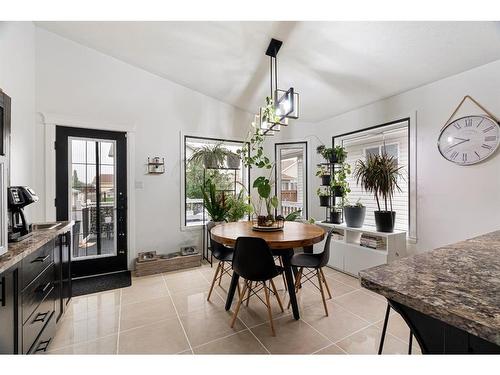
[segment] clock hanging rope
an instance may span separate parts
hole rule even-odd
[[[494,115],[468,94],[461,101],[455,109],[442,128],[438,140],[438,150],[445,159],[449,161],[463,166],[476,164],[485,160],[494,154],[499,146],[500,136],[500,123]],[[452,120],[467,99],[471,101],[484,112],[484,115],[469,115]]]

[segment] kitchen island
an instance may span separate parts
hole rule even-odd
[[[365,270],[359,273],[362,286],[387,298],[389,303],[406,321],[424,353],[446,354],[451,353],[461,354],[470,353],[500,353],[500,230],[464,241]]]

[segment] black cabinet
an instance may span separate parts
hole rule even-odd
[[[19,353],[19,304],[18,300],[19,290],[19,271],[17,267],[13,267],[0,275],[0,349],[0,354],[15,354]]]
[[[71,232],[67,232],[58,236],[55,242],[54,252],[55,274],[54,290],[53,293],[55,301],[55,318],[57,323],[61,317],[62,317],[71,298],[72,293],[71,282]]]

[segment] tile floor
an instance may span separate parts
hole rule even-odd
[[[276,300],[272,300],[276,337],[271,336],[265,306],[254,297],[249,306],[242,306],[233,330],[229,325],[232,313],[224,310],[225,299],[230,279],[226,278],[220,287],[216,287],[210,302],[206,301],[211,279],[216,269],[204,264],[200,268],[140,278],[133,278],[131,287],[74,298],[68,311],[59,325],[57,334],[50,347],[50,354],[376,354],[379,342],[386,305],[382,297],[361,288],[357,279],[328,268],[324,270],[334,298],[328,301],[329,317],[325,317],[320,295],[312,285],[306,283],[298,295],[301,317],[300,321],[295,321],[291,315],[291,310],[280,311]],[[384,354],[407,354],[409,329],[398,314],[392,312],[385,341]],[[288,301],[281,278],[274,279],[287,307]],[[421,352],[414,341],[414,355]]]

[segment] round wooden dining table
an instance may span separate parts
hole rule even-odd
[[[238,237],[258,237],[264,239],[272,251],[274,255],[282,257],[286,282],[294,317],[297,321],[300,317],[295,291],[294,276],[290,260],[294,253],[294,248],[308,248],[324,239],[325,231],[320,227],[316,225],[296,222],[285,222],[283,230],[272,232],[264,232],[253,230],[251,221],[220,224],[211,229],[211,236],[212,240],[234,248]],[[226,310],[230,310],[239,278],[239,276],[234,271],[233,274],[225,306]]]

